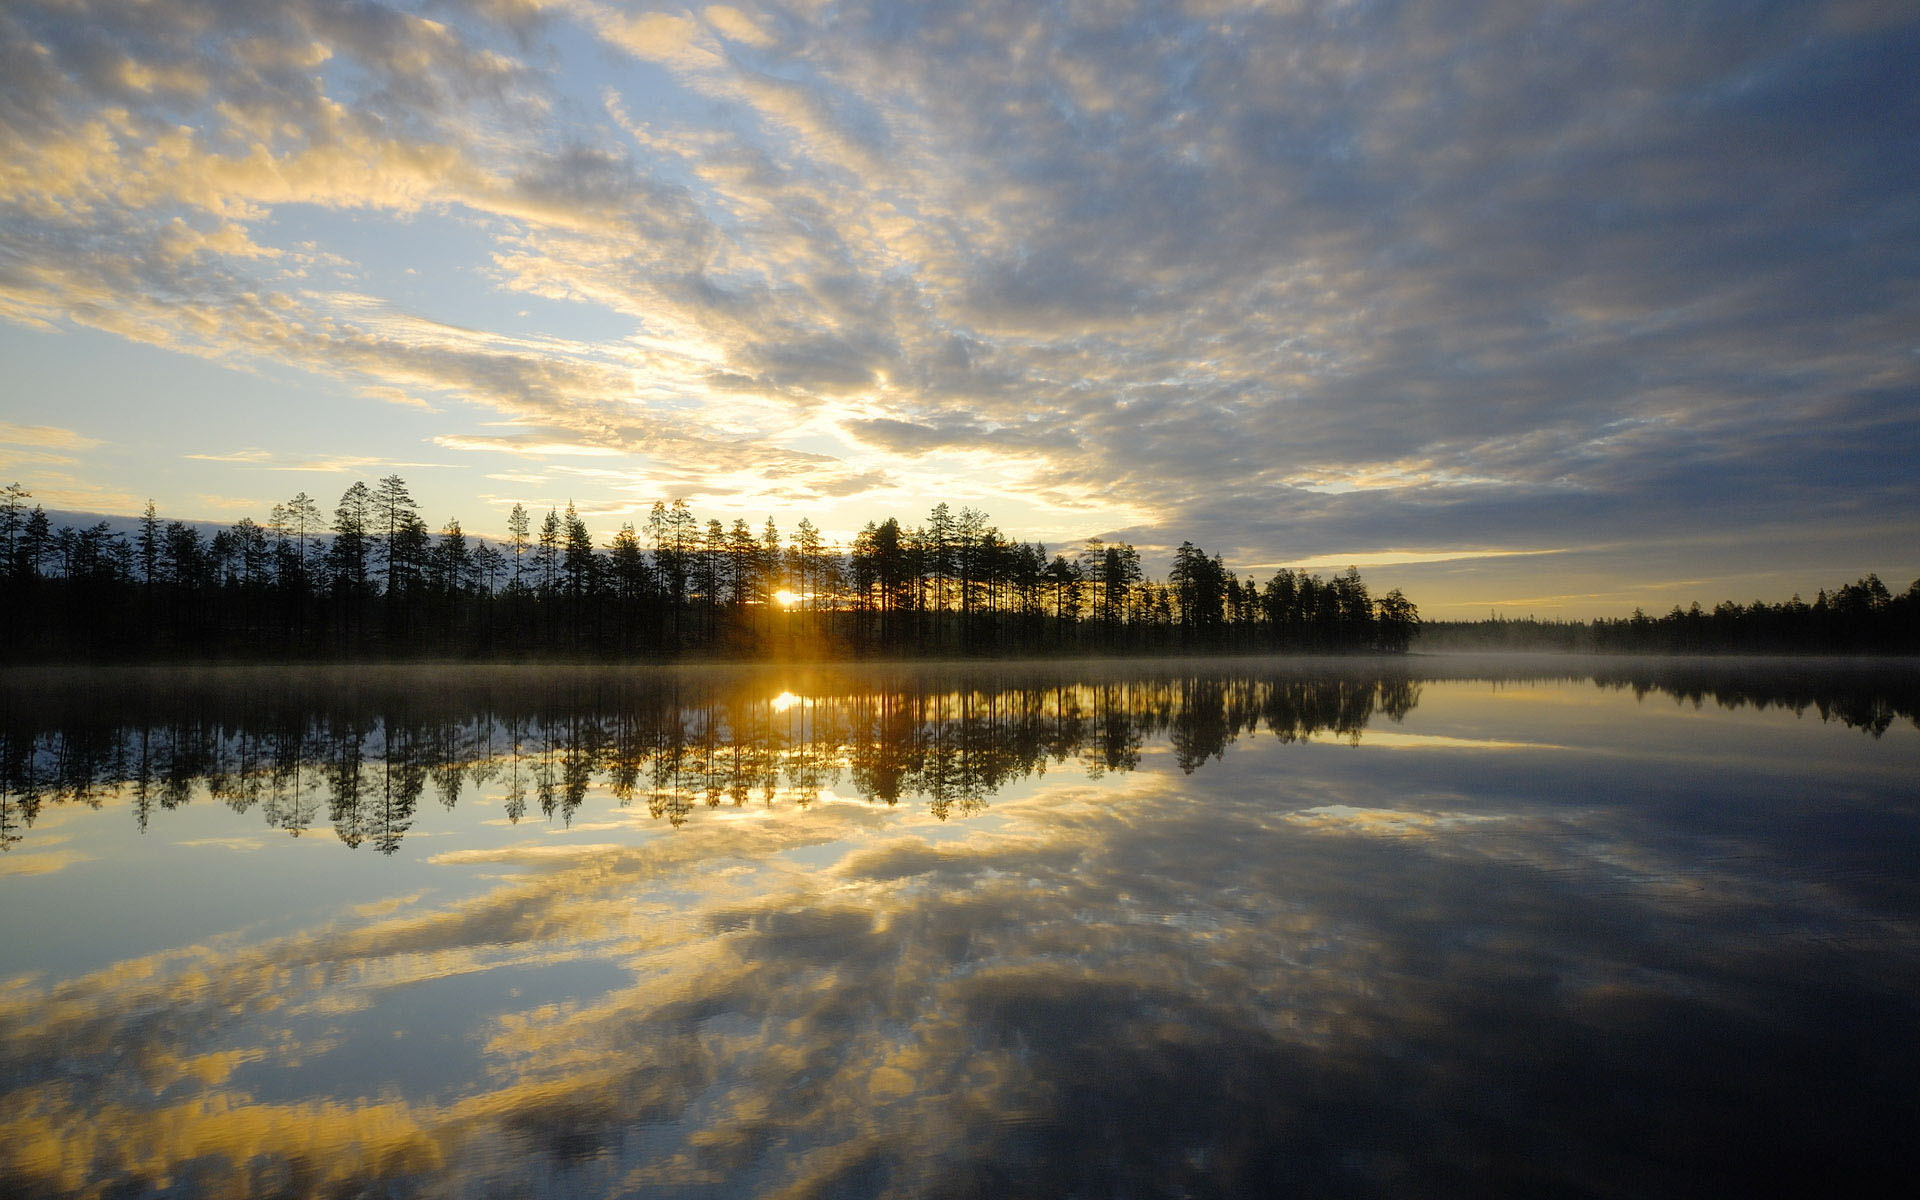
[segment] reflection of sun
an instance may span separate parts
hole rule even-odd
[[[782,588],[773,594],[775,600],[782,606],[790,607],[802,599],[799,594]]]
[[[784,712],[795,705],[801,702],[801,698],[788,691],[783,691],[769,702],[774,712]]]

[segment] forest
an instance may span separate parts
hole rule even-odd
[[[1165,580],[1148,579],[1135,546],[1093,538],[1065,553],[1007,538],[978,510],[936,504],[923,523],[871,522],[845,547],[834,545],[805,517],[784,538],[772,516],[759,531],[744,521],[699,520],[684,501],[656,502],[642,528],[626,523],[602,546],[572,505],[535,516],[515,504],[503,538],[472,536],[455,519],[430,532],[401,476],[349,486],[329,517],[305,491],[274,507],[264,523],[248,518],[207,535],[195,523],[162,519],[150,502],[130,532],[103,522],[59,529],[18,482],[0,492],[0,593],[5,602],[4,661],[279,660],[693,660],[1047,656],[1203,652],[1405,652],[1420,626],[1417,607],[1396,589],[1376,598],[1355,569],[1329,578],[1285,569],[1260,584],[1187,541],[1177,549]]]
[[[1630,616],[1589,621],[1494,617],[1474,622],[1426,622],[1419,631],[1418,648],[1424,651],[1545,650],[1570,652],[1694,654],[1723,653],[1920,654],[1920,579],[1896,596],[1871,572],[1853,583],[1819,591],[1811,604],[1797,595],[1781,603],[1721,601],[1708,611],[1695,602],[1684,610],[1677,605],[1664,615],[1652,617],[1637,607]]]

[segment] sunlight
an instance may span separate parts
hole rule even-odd
[[[769,702],[774,712],[784,712],[801,702],[802,698],[784,690]]]
[[[783,607],[791,607],[802,599],[801,595],[786,589],[780,589],[773,594],[773,598]]]

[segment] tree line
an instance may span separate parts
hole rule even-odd
[[[1920,579],[1896,596],[1871,572],[1855,582],[1819,592],[1810,604],[1797,595],[1780,603],[1723,601],[1707,611],[1698,602],[1652,617],[1637,607],[1630,617],[1575,620],[1491,617],[1477,622],[1428,622],[1420,632],[1421,649],[1541,649],[1581,652],[1632,653],[1920,653]]]
[[[264,523],[248,517],[206,536],[196,524],[161,518],[150,501],[129,535],[106,522],[58,529],[18,482],[0,492],[0,587],[7,609],[4,654],[8,660],[206,657],[336,660],[400,658],[702,658],[1046,655],[1180,652],[1349,651],[1404,652],[1420,625],[1416,606],[1396,589],[1376,599],[1355,569],[1329,578],[1283,569],[1262,584],[1185,541],[1165,581],[1147,578],[1135,546],[1092,538],[1064,553],[1004,536],[979,510],[937,504],[920,525],[872,521],[844,548],[803,517],[784,538],[772,516],[757,531],[745,521],[700,520],[683,500],[656,502],[640,527],[628,523],[599,545],[574,506],[549,509],[539,521],[520,503],[507,516],[505,538],[472,537],[455,518],[433,534],[399,475],[350,485],[328,516],[305,491],[274,507]]]

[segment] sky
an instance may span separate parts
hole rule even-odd
[[[275,0],[10,0],[0,11],[0,473],[51,509],[233,521],[306,490],[328,511],[351,482],[402,474],[428,521],[501,536],[509,508],[574,505],[603,538],[662,499],[686,498],[700,518],[810,520],[843,541],[873,518],[920,519],[937,502],[982,508],[1006,534],[1064,549],[1091,535],[1134,542],[1153,566],[1189,539],[1243,572],[1359,566],[1377,590],[1401,585],[1428,616],[1582,616],[1808,593],[1876,571],[1897,591],[1920,575],[1920,21],[1912,3],[993,3],[620,4],[602,0]]]

